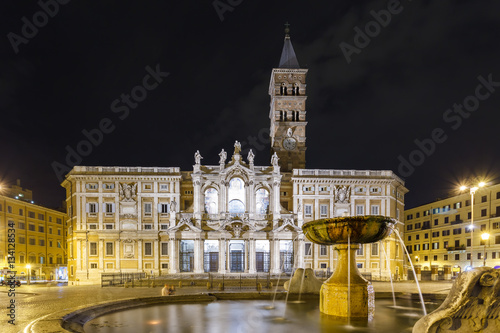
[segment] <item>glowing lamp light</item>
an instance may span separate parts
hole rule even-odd
[[[464,191],[468,188],[467,187],[463,185],[461,186],[460,187],[460,191]]]
[[[480,187],[483,187],[487,184],[485,182],[481,182],[477,185]]]
[[[489,233],[483,233],[481,236],[482,240],[486,241],[487,240],[489,239],[490,235]]]

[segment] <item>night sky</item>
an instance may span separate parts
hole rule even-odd
[[[269,165],[269,101],[268,88],[271,70],[278,65],[283,44],[285,21],[290,23],[292,42],[301,67],[309,69],[307,84],[307,168],[393,170],[403,178],[410,191],[406,197],[407,208],[449,196],[461,180],[484,178],[494,183],[499,182],[500,164],[498,125],[500,118],[500,2],[491,0],[477,1],[252,1],[248,0],[188,1],[91,1],[43,0],[52,15],[41,14],[42,6],[36,1],[4,1],[1,6],[0,105],[0,181],[8,186],[20,177],[23,186],[33,190],[35,202],[57,208],[65,195],[52,165],[66,165],[67,149],[75,149],[86,138],[83,132],[102,127],[109,133],[94,137],[95,142],[78,165],[177,166],[184,170],[192,170],[194,151],[199,150],[205,164],[217,164],[221,148],[232,153],[234,140],[240,140],[243,149],[253,148],[257,165]],[[121,98],[133,92],[143,101],[128,104]],[[400,169],[401,159],[413,160],[414,170]],[[156,71],[156,79],[143,80],[148,73]],[[28,27],[38,21],[38,32]],[[419,153],[415,139],[424,144]],[[375,23],[375,15],[383,23]]]

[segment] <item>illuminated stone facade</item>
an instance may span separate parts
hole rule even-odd
[[[306,242],[300,228],[304,222],[319,218],[349,215],[386,215],[398,219],[404,208],[404,195],[407,191],[402,180],[390,171],[338,170],[305,170],[305,130],[306,70],[299,68],[290,40],[287,35],[279,68],[273,69],[269,91],[271,98],[270,120],[272,157],[269,165],[254,166],[254,152],[242,155],[240,143],[236,141],[233,152],[220,151],[218,165],[203,165],[201,153],[195,152],[193,171],[182,171],[176,167],[74,167],[62,185],[67,190],[67,202],[71,225],[68,238],[70,279],[78,279],[83,282],[98,282],[102,273],[145,272],[151,275],[225,273],[247,274],[291,272],[294,267],[303,267],[326,271],[335,269],[336,255],[331,247],[322,247]],[[361,272],[388,278],[390,273],[402,274],[403,258],[401,249],[392,236],[382,242],[361,247],[356,258]]]

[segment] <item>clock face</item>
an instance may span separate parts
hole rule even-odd
[[[291,137],[288,137],[283,140],[283,147],[287,150],[293,150],[297,147],[297,143],[295,139]]]

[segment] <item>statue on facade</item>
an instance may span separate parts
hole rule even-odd
[[[136,195],[136,193],[137,183],[130,185],[132,184],[121,184],[120,182],[119,187],[120,201],[135,201]]]
[[[293,135],[292,131],[292,130],[293,129],[289,128],[287,130],[287,137],[292,137],[292,133]]]
[[[344,185],[345,186],[339,186],[335,187],[335,201],[338,203],[348,203],[350,198],[350,192],[348,187]]]
[[[199,165],[201,163],[201,159],[203,159],[203,158],[199,152],[199,151],[198,149],[195,153],[194,157],[195,159],[195,164]]]
[[[171,212],[175,212],[176,210],[176,204],[177,204],[175,200],[171,202],[170,206],[170,210]]]
[[[251,148],[248,154],[247,159],[250,164],[253,164],[254,162],[254,158],[255,156],[252,150]]]
[[[220,164],[224,164],[227,158],[227,154],[223,148],[222,150],[219,154],[220,159],[219,162]]]
[[[235,141],[234,148],[235,148],[234,153],[235,154],[239,154],[241,151],[241,143],[239,141]]]
[[[274,154],[272,156],[271,160],[271,164],[275,167],[279,166],[278,165],[278,161],[279,159],[275,151]]]

